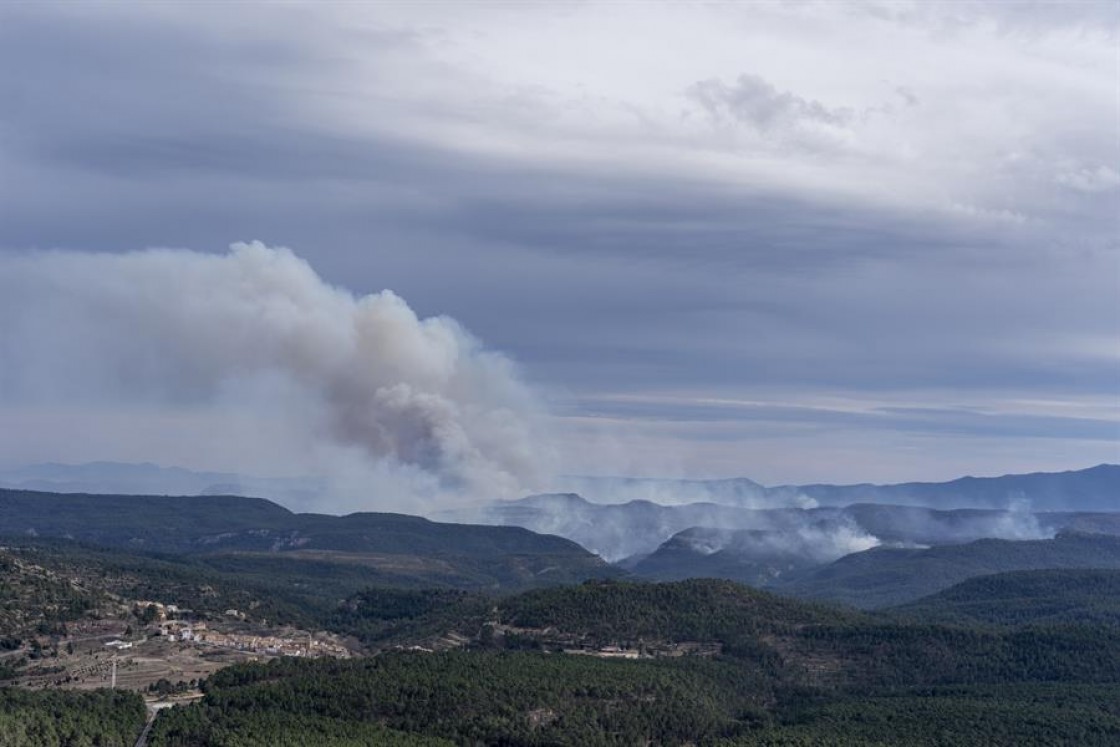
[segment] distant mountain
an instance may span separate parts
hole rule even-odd
[[[1120,487],[1120,466],[1103,465],[1080,471],[955,480],[947,483],[837,486],[824,485],[765,487],[746,479],[703,481],[581,477],[579,484],[605,503],[592,502],[574,493],[545,494],[475,508],[444,511],[433,517],[442,521],[515,527],[566,538],[647,578],[668,579],[713,576],[753,583],[772,582],[878,544],[916,546],[959,544],[983,538],[1044,539],[1064,529],[1120,534],[1120,513],[1087,512],[1081,507],[1116,508]],[[177,552],[220,551],[385,552],[360,536],[362,522],[377,524],[382,546],[390,534],[384,530],[387,514],[360,514],[349,517],[340,531],[339,518],[312,514],[276,514],[280,507],[270,503],[248,524],[230,529],[227,500],[220,498],[210,502],[194,500],[188,515],[152,505],[145,509],[148,525],[101,526],[83,514],[57,533],[101,542],[126,541],[129,547],[173,549]],[[107,490],[115,485],[142,486],[181,487],[184,494],[253,492],[297,507],[318,489],[314,480],[269,480],[146,465],[95,463],[86,465],[45,465],[0,473],[0,480],[37,485],[94,485],[116,502],[122,497]],[[196,535],[170,531],[185,521]],[[25,522],[18,531],[45,531]],[[238,503],[235,512],[249,511],[249,503]],[[651,500],[618,500],[643,495]],[[102,501],[102,510],[116,503]]]
[[[1101,624],[1120,625],[1120,569],[1072,569],[1068,568],[1009,572],[972,578],[937,593],[895,608],[890,611],[909,618],[938,623],[1019,625],[1026,624]]]
[[[1120,536],[1120,513],[1031,513],[973,509],[942,511],[916,507],[860,505],[839,509],[815,509],[804,511],[758,512],[749,519],[761,529],[714,529],[698,526],[677,533],[651,553],[644,553],[621,560],[618,564],[638,577],[663,581],[697,578],[722,578],[757,586],[777,584],[847,555],[877,546],[916,549],[932,545],[959,545],[987,538],[1015,540],[1047,539],[1064,530]],[[723,526],[735,526],[733,519]],[[747,517],[730,517],[745,521]]]
[[[1120,511],[1120,465],[1103,464],[1086,469],[1054,473],[1013,474],[996,477],[964,477],[946,482],[916,482],[884,485],[866,484],[845,485],[817,484],[765,487],[746,478],[714,480],[685,480],[634,478],[566,478],[565,488],[600,504],[624,503],[639,500],[665,505],[708,503],[755,509],[822,506],[844,506],[856,503],[922,506],[940,509],[973,508],[1007,509],[1014,507],[1036,511]]]
[[[773,584],[774,590],[804,599],[843,603],[867,609],[900,605],[937,592],[973,577],[1018,570],[1120,568],[1120,537],[1064,531],[1053,539],[1017,541],[986,539],[960,545],[951,545],[920,549],[880,547],[846,556],[828,565],[808,572],[795,579]]]
[[[805,485],[770,488],[770,493],[806,496],[823,505],[846,505],[854,503],[890,504],[944,508],[1006,508],[1014,506],[1036,511],[1120,511],[1120,465],[1103,464],[1091,468],[1057,473],[1035,473],[986,478],[966,477],[942,483],[909,483],[889,485]]]
[[[134,464],[102,461],[82,464],[45,463],[0,470],[0,488],[31,490],[50,492],[130,495],[241,495],[265,497],[292,507],[310,504],[325,489],[322,481],[315,478],[266,478],[219,472],[200,472],[177,467],[165,467],[149,463]]]
[[[453,585],[472,586],[464,576],[476,575],[475,586],[528,585],[619,575],[617,571],[570,540],[537,534],[522,528],[449,524],[398,514],[361,513],[344,516],[293,513],[265,499],[230,496],[194,496],[186,497],[61,494],[27,491],[0,490],[0,535],[67,538],[109,547],[177,554],[249,554],[294,560],[350,562],[406,576],[412,580],[427,578],[438,586],[456,578]]]
[[[743,508],[807,507],[813,505],[812,500],[795,494],[775,494],[768,488],[747,478],[737,478],[704,480],[631,477],[567,477],[560,480],[562,490],[585,496],[593,502],[601,504],[616,504],[632,502],[650,502],[665,506],[701,503],[712,503]]]
[[[676,533],[692,527],[733,527],[754,526],[766,520],[753,510],[709,503],[666,506],[648,501],[633,501],[622,504],[594,504],[575,494],[543,494],[473,509],[450,511],[438,514],[439,518],[509,526],[520,526],[538,532],[558,535],[569,538],[610,561],[616,561],[638,554],[651,552]]]
[[[882,485],[866,484],[847,485],[817,484],[767,487],[746,478],[693,480],[628,477],[567,477],[560,480],[568,494],[577,493],[595,504],[652,503],[663,506],[710,503],[745,509],[809,508],[815,506],[844,506],[857,503],[922,506],[940,509],[973,508],[1007,509],[1014,507],[1031,511],[1120,511],[1120,465],[1103,464],[1086,469],[1056,473],[1034,473],[985,478],[964,477],[947,482],[918,482]],[[230,473],[197,471],[144,463],[96,462],[78,465],[49,463],[0,470],[0,487],[55,492],[162,495],[232,494],[264,497],[292,506],[306,505],[326,488],[322,479],[255,477]]]
[[[575,494],[543,494],[473,509],[444,512],[438,516],[451,520],[524,527],[533,531],[564,536],[611,561],[633,566],[642,556],[661,553],[649,577],[667,580],[707,574],[752,583],[753,575],[700,572],[716,567],[710,558],[693,568],[687,561],[710,555],[712,550],[689,553],[690,542],[679,543],[663,552],[658,549],[681,531],[703,529],[726,531],[769,532],[769,545],[805,549],[804,536],[813,536],[816,561],[823,562],[882,543],[920,545],[957,544],[987,537],[1009,539],[1041,539],[1067,528],[1120,535],[1120,513],[1053,512],[1036,514],[1022,508],[937,510],[924,507],[858,504],[845,507],[752,509],[708,503],[665,506],[647,501],[633,501],[621,504],[594,504]],[[670,568],[669,554],[679,561],[679,569]]]

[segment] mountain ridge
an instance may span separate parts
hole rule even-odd
[[[815,601],[838,603],[869,609],[898,606],[930,595],[972,578],[1010,571],[1061,569],[1120,569],[1120,537],[1066,530],[1051,539],[1013,541],[997,539],[982,539],[961,545],[949,545],[918,549],[913,548],[879,547],[845,556],[832,563],[770,587],[773,591]]]
[[[410,581],[428,579],[439,586],[466,574],[481,584],[564,582],[619,575],[619,571],[574,542],[558,536],[538,534],[524,528],[440,523],[421,517],[399,514],[362,512],[341,516],[293,512],[266,499],[235,496],[196,496],[188,497],[64,494],[0,489],[0,536],[63,538],[110,548],[187,555],[232,555],[271,559],[357,562],[390,574],[405,573]]]
[[[566,536],[612,562],[627,562],[628,558],[652,554],[678,533],[695,528],[781,531],[794,536],[805,527],[832,523],[834,531],[849,533],[856,529],[883,543],[954,544],[986,537],[1033,539],[1047,537],[1066,527],[1120,533],[1120,514],[1098,510],[1031,510],[1024,501],[1001,507],[944,508],[877,502],[855,502],[844,506],[820,505],[808,509],[788,506],[753,508],[708,502],[666,505],[639,499],[603,504],[573,493],[531,495],[521,499],[467,509],[444,511],[436,516],[456,521],[521,526],[535,531]],[[1120,496],[1120,468],[1104,471],[1108,484],[1097,493],[1098,498],[1114,488]],[[1087,502],[1098,506],[1105,501],[1095,499]]]

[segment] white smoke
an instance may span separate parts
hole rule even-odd
[[[144,403],[179,408],[222,405],[248,410],[307,449],[310,460],[348,497],[347,508],[426,509],[416,499],[462,495],[491,498],[515,497],[533,489],[542,473],[541,457],[549,451],[541,442],[536,401],[505,357],[486,350],[450,317],[420,318],[391,290],[359,297],[324,282],[307,263],[288,250],[255,243],[235,244],[226,255],[160,249],[123,254],[43,252],[0,259],[0,403]],[[267,443],[279,434],[259,433]]]
[[[1044,529],[1037,516],[1033,513],[1030,500],[1020,492],[1010,498],[1008,508],[995,519],[990,536],[1004,539],[1021,540],[1049,539],[1053,537],[1055,532]]]
[[[880,539],[862,529],[853,521],[847,519],[832,526],[806,526],[798,535],[806,549],[806,554],[818,561],[827,562],[854,553],[866,551],[881,544]]]
[[[681,538],[693,552],[703,555],[710,555],[729,550],[742,557],[769,558],[796,558],[818,564],[831,562],[843,556],[868,550],[882,544],[881,540],[863,529],[849,517],[840,515],[825,521],[815,520],[806,514],[790,513],[768,526],[761,528],[758,521],[752,529],[706,528],[699,527],[682,533]]]

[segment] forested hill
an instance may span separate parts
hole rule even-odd
[[[459,627],[454,650],[440,650],[418,640],[369,658],[349,661],[288,660],[231,667],[210,678],[203,703],[161,714],[153,734],[156,747],[223,744],[222,734],[239,733],[304,740],[305,744],[360,745],[348,736],[385,729],[385,744],[411,737],[465,744],[541,745],[949,745],[1115,744],[1120,734],[1120,630],[1107,625],[1003,629],[933,625],[824,609],[720,581],[698,580],[673,583],[589,582],[578,587],[540,590],[496,600],[444,592],[369,591],[351,600],[352,621],[362,617],[420,631],[444,624]]]
[[[635,640],[645,637],[678,640],[731,641],[768,632],[787,631],[804,625],[849,623],[861,618],[856,614],[797,601],[723,580],[699,579],[683,582],[654,584],[641,582],[596,582],[531,591],[500,600],[496,606],[503,624],[525,628],[550,628],[579,635],[589,635],[597,639],[623,638]]]
[[[92,691],[30,691],[13,688],[0,689],[0,745],[10,747],[132,747],[144,723],[146,714],[143,700],[138,693],[104,689]]]
[[[1003,573],[972,578],[943,591],[891,610],[897,614],[924,621],[969,624],[983,623],[1005,625],[1040,624],[1104,624],[1120,626],[1120,569],[1047,569]]]
[[[201,496],[193,497],[72,494],[0,489],[0,534],[63,537],[107,545],[170,552],[181,552],[201,549],[233,536],[256,530],[259,536],[280,535],[294,520],[295,515],[283,507],[264,499],[221,496]]]
[[[1120,537],[1066,531],[1049,540],[1016,541],[987,539],[960,545],[937,546],[926,549],[877,548],[843,557],[833,563],[775,587],[779,592],[807,599],[848,604],[864,608],[876,608],[903,604],[942,590],[973,577],[1009,571],[1066,568],[1120,568]]]
[[[237,664],[209,676],[203,702],[162,711],[153,729],[151,747],[302,745],[330,746],[451,744],[556,745],[859,745],[1106,745],[1120,740],[1120,627],[1113,625],[943,625],[903,616],[835,610],[714,579],[659,584],[601,580],[504,596],[451,590],[368,588],[338,605],[305,610],[331,632],[360,637],[376,655],[346,659],[285,657],[269,663]],[[57,697],[37,694],[0,701],[0,721],[11,724],[48,722],[57,709],[59,725],[82,722],[86,741],[16,731],[13,745],[121,744],[115,733],[137,733],[135,701],[110,702],[109,695]],[[12,557],[21,563],[44,562],[62,541],[41,539]],[[207,570],[206,586],[228,603],[236,577]],[[120,551],[89,551],[72,559],[83,567]],[[209,564],[215,556],[177,556],[176,563]],[[1042,592],[1060,595],[1060,579],[1034,584]],[[138,579],[121,578],[113,589],[124,591]],[[123,576],[147,575],[139,565]]]
[[[362,552],[436,552],[470,556],[495,553],[588,555],[577,543],[554,536],[536,534],[521,528],[436,523],[416,516],[384,513],[359,513],[342,516],[294,513],[268,500],[236,496],[192,496],[188,497],[64,494],[0,489],[0,534],[63,537],[109,546],[164,552],[195,552],[316,549]]]
[[[356,636],[373,646],[422,643],[450,631],[470,639],[503,640],[509,647],[596,647],[624,642],[649,644],[691,641],[722,644],[730,647],[755,641],[759,635],[786,632],[806,625],[850,623],[870,618],[860,614],[793,600],[723,580],[697,579],[682,582],[657,584],[619,580],[589,581],[579,585],[553,586],[506,596],[477,595],[451,591],[368,588],[349,597],[330,622],[336,629]]]
[[[366,583],[469,588],[519,588],[618,576],[622,573],[572,541],[519,528],[438,523],[420,517],[382,513],[360,513],[343,516],[293,513],[267,500],[234,496],[198,496],[188,497],[61,494],[0,489],[0,538],[8,537],[7,544],[35,538],[60,538],[131,552],[172,554],[204,559],[210,568],[238,574],[261,575],[264,581],[281,575],[305,582],[317,576],[330,585],[336,579],[366,574]],[[361,587],[360,579],[346,593]]]

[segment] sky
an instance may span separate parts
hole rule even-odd
[[[590,2],[254,3],[3,3],[0,18],[0,291],[0,464],[111,459],[263,474],[303,472],[351,457],[312,462],[294,428],[422,470],[450,465],[446,484],[499,474],[505,491],[548,487],[553,474],[749,477],[765,484],[920,480],[1079,468],[1120,459],[1120,7],[1117,3],[950,2]],[[316,321],[355,329],[393,323],[420,342],[395,381],[379,351],[293,345],[293,328],[318,340],[332,332],[270,317],[266,331],[222,336],[260,311],[235,303],[245,288],[224,281],[251,266],[269,274],[268,289],[326,305]],[[438,444],[401,438],[366,450],[387,411],[414,429],[408,407]],[[213,285],[228,316],[206,314]],[[375,392],[350,365],[378,370]],[[214,334],[199,343],[191,327],[208,324]]]

